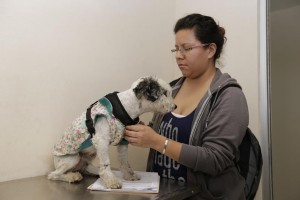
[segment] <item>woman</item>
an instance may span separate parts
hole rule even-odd
[[[229,87],[220,92],[222,88],[230,84],[239,84],[227,74],[223,74],[215,65],[222,51],[225,40],[225,29],[216,24],[213,18],[199,14],[192,14],[178,20],[174,29],[176,45],[172,51],[175,55],[177,64],[182,73],[182,77],[172,82],[174,102],[177,106],[176,110],[163,116],[155,114],[149,126],[141,124],[126,127],[125,139],[131,144],[137,146],[151,148],[148,160],[147,171],[157,171],[161,177],[197,184],[202,191],[192,199],[216,199],[245,200],[244,189],[245,182],[235,165],[235,161],[240,157],[238,148],[245,134],[249,119],[246,99],[241,89],[237,87]],[[220,94],[217,100],[212,104],[212,96],[218,92]],[[208,114],[210,110],[210,106],[212,106],[208,119]]]

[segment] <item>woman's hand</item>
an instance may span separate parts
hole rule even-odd
[[[143,124],[138,124],[136,125],[126,126],[125,133],[125,139],[131,144],[135,146],[141,147],[152,148],[156,150],[161,150],[159,149],[161,145],[162,144],[163,144],[165,138],[162,136],[158,134],[150,127]]]
[[[125,133],[125,139],[131,144],[135,146],[147,148],[151,148],[157,151],[162,152],[163,152],[164,147],[166,139],[165,137],[155,132],[151,127],[142,124],[138,124],[136,125],[126,126]],[[182,146],[182,144],[178,142],[169,139],[168,145],[167,146],[165,150],[165,154],[176,161],[178,161]]]

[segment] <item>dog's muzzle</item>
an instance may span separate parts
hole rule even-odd
[[[177,107],[177,105],[176,104],[172,104],[171,107],[171,111],[175,110]]]
[[[178,107],[177,106],[176,104],[173,104],[173,109],[174,107],[173,111],[174,110]]]

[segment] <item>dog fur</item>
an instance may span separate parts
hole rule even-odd
[[[116,145],[114,144],[115,138],[118,137],[118,141],[123,138],[124,126],[122,128],[122,133],[121,137],[111,132],[111,125],[105,117],[101,117],[94,123],[95,134],[92,138],[92,146],[71,154],[65,155],[60,155],[54,154],[54,163],[55,171],[48,174],[48,179],[70,182],[77,182],[83,179],[81,173],[93,173],[95,167],[98,171],[98,174],[107,188],[121,188],[122,184],[114,175],[111,170],[108,150],[110,144]],[[142,77],[133,83],[130,89],[117,94],[121,103],[130,117],[134,119],[147,112],[155,112],[166,113],[175,109],[176,107],[171,96],[171,88],[169,84],[160,79],[149,76],[150,77]],[[117,145],[118,154],[118,158],[120,165],[120,170],[122,173],[125,180],[139,180],[138,175],[134,173],[128,162],[128,144],[123,144],[121,145]],[[91,137],[87,130],[83,133],[86,138]],[[67,129],[73,130],[74,123]],[[100,162],[95,165],[95,160]],[[85,112],[80,116],[85,116],[86,112]]]

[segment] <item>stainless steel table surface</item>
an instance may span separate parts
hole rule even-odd
[[[160,190],[158,194],[147,194],[127,193],[109,192],[93,191],[87,190],[87,187],[95,181],[96,181],[97,177],[89,176],[85,176],[83,180],[79,183],[74,184],[58,181],[52,181],[47,179],[46,176],[37,176],[39,177],[28,178],[5,182],[0,183],[0,200],[103,200],[148,200],[153,200],[157,199],[166,200],[177,200],[184,199],[193,195],[199,192],[198,188],[184,183],[166,179],[161,179],[160,184]]]

